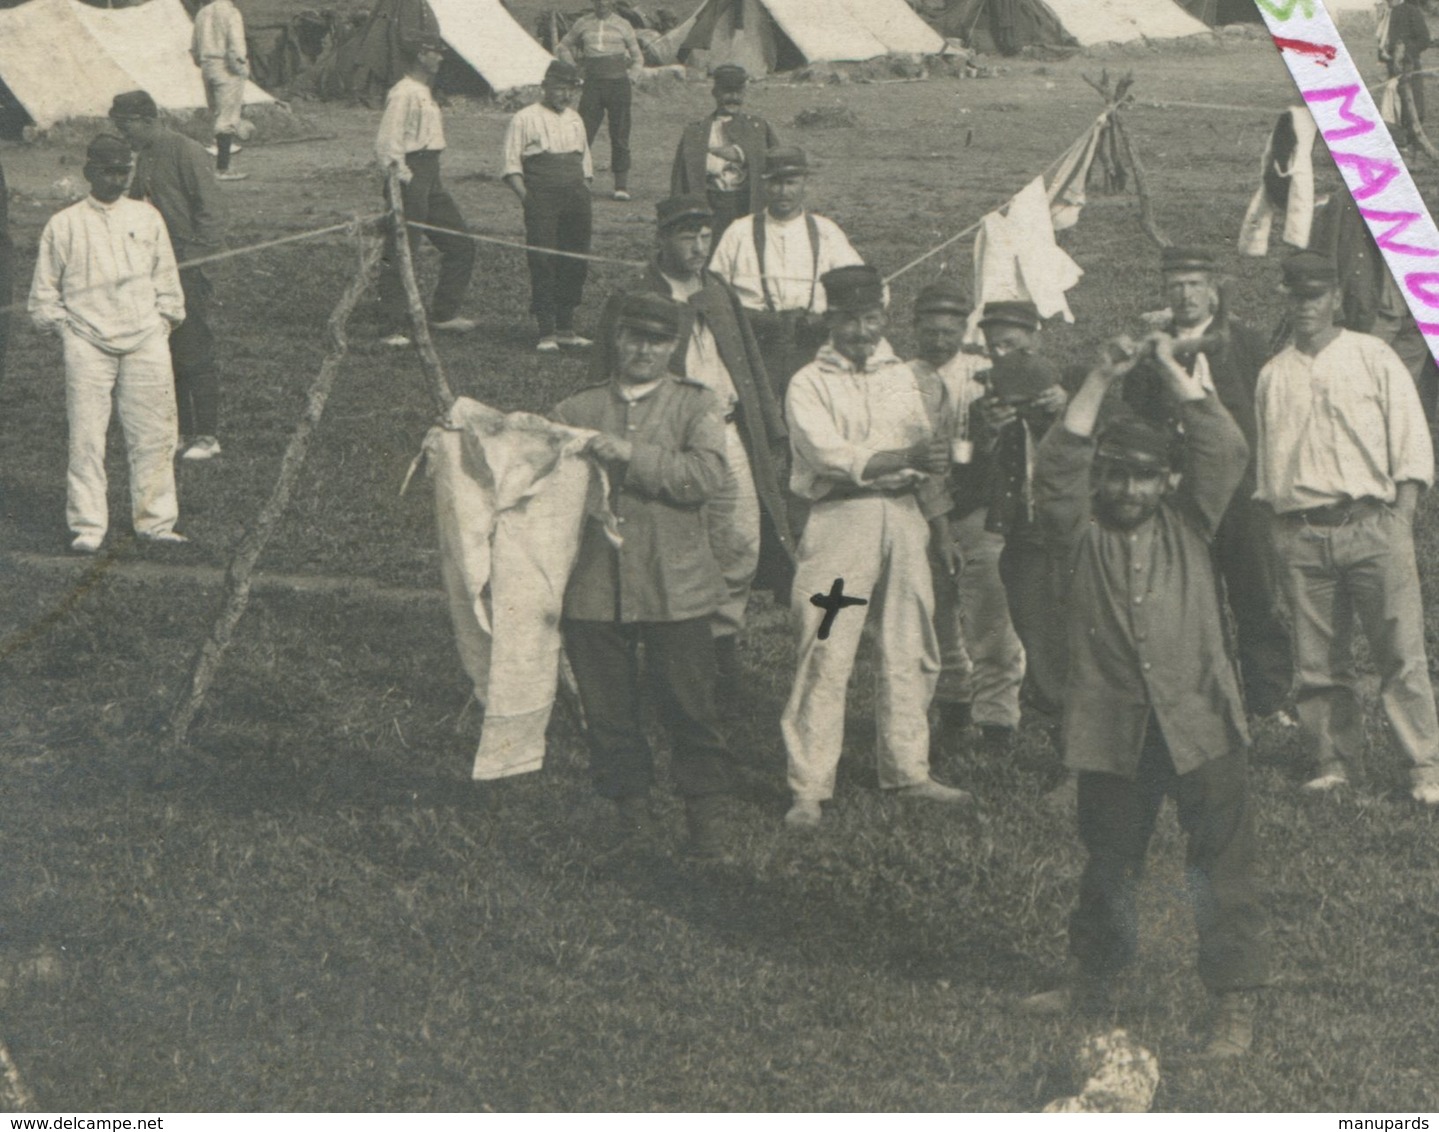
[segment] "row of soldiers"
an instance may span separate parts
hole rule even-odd
[[[705,197],[689,194],[659,205],[656,256],[643,289],[612,298],[605,311],[599,383],[560,403],[555,420],[598,431],[588,450],[609,472],[625,541],[617,550],[591,522],[566,594],[562,630],[588,722],[594,781],[630,834],[650,838],[653,761],[638,710],[642,683],[650,684],[673,745],[673,779],[685,802],[691,854],[725,857],[733,766],[716,700],[743,710],[735,641],[762,560],[791,604],[798,665],[780,721],[790,790],[789,827],[815,827],[835,789],[850,678],[863,629],[872,628],[878,649],[875,755],[879,785],[897,796],[963,806],[974,799],[931,774],[930,714],[938,684],[952,689],[939,714],[946,729],[979,723],[1012,735],[1027,664],[1039,687],[1026,699],[1076,775],[1079,833],[1088,856],[1069,933],[1073,964],[1056,987],[1023,1001],[1024,1011],[1101,1013],[1137,948],[1134,896],[1159,806],[1173,794],[1187,841],[1202,978],[1214,997],[1210,1056],[1240,1057],[1253,1042],[1254,992],[1270,978],[1255,871],[1256,841],[1246,779],[1251,709],[1277,712],[1292,693],[1316,769],[1303,788],[1318,793],[1344,787],[1363,753],[1362,715],[1351,647],[1356,626],[1366,634],[1393,734],[1412,764],[1412,797],[1439,806],[1439,728],[1428,673],[1412,526],[1419,493],[1433,481],[1433,449],[1412,377],[1382,340],[1338,328],[1339,280],[1332,260],[1301,251],[1283,265],[1290,342],[1271,358],[1252,329],[1221,309],[1215,258],[1201,248],[1166,248],[1161,264],[1167,319],[1139,342],[1120,336],[1068,379],[1040,351],[1041,320],[1027,301],[986,304],[982,356],[962,345],[971,310],[962,289],[943,282],[923,289],[913,309],[920,356],[906,363],[889,346],[886,285],[873,267],[852,264],[823,273],[825,341],[776,396],[745,306],[706,264],[714,216]],[[1225,629],[1226,585],[1240,643],[1237,665]]]

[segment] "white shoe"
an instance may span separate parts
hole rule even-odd
[[[201,436],[185,448],[181,455],[182,459],[192,461],[202,461],[211,459],[220,455],[222,451],[219,441],[214,436]]]
[[[398,332],[386,336],[380,339],[382,345],[395,348],[401,348],[408,347],[412,345],[411,339],[406,335]]]
[[[233,182],[248,179],[249,174],[244,172],[232,171],[216,172],[215,179],[222,182]]]
[[[188,544],[190,540],[186,536],[175,531],[168,531],[154,534],[141,536],[146,542],[162,545],[179,545]]]
[[[74,537],[70,544],[70,550],[76,553],[93,554],[98,552],[103,541],[103,536],[88,534],[82,534]]]
[[[462,334],[468,333],[476,329],[477,325],[475,320],[457,316],[440,322],[431,322],[431,329],[447,333]]]
[[[1297,720],[1288,710],[1280,709],[1263,718],[1262,722],[1270,724],[1285,729],[1294,729],[1300,727]]]
[[[921,782],[897,788],[894,793],[901,798],[926,800],[955,805],[969,805],[975,800],[969,792],[943,784],[931,778]]]
[[[1302,792],[1312,794],[1328,793],[1350,785],[1346,774],[1338,772],[1326,772],[1304,783],[1300,788]]]
[[[559,353],[562,349],[558,340],[554,335],[547,335],[539,340],[536,346],[536,351],[540,353],[549,354]]]
[[[621,189],[616,189],[612,195],[612,200],[619,202],[629,202],[632,198],[628,191]]]
[[[813,828],[818,826],[822,819],[821,805],[819,801],[807,799],[796,799],[784,818],[785,825],[796,828]]]
[[[240,142],[232,142],[230,151],[232,155],[242,152],[244,147]],[[206,147],[206,152],[211,156],[218,156],[219,150],[218,145],[212,144]]]
[[[1439,782],[1430,782],[1425,784],[1414,786],[1411,795],[1415,801],[1427,806],[1439,806]]]
[[[555,339],[560,347],[568,349],[584,349],[593,346],[592,340],[572,332],[558,334]]]

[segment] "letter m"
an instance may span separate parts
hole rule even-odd
[[[1303,92],[1303,97],[1307,103],[1340,99],[1338,113],[1341,120],[1350,124],[1345,127],[1323,131],[1323,138],[1329,142],[1339,141],[1371,132],[1375,127],[1374,121],[1355,114],[1353,108],[1360,89],[1358,83],[1342,87],[1317,89]]]

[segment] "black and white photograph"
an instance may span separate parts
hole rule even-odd
[[[1439,505],[1434,492],[1439,379],[1439,128],[1425,101],[1439,68],[1439,0],[564,0],[142,0],[0,0],[0,1113],[157,1116],[161,1114],[876,1113],[1315,1113],[1350,1128],[1423,1129],[1439,1110]]]

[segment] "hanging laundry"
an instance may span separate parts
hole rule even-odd
[[[1074,226],[1078,221],[1082,209],[1087,202],[1086,188],[1090,170],[1108,122],[1108,111],[1097,119],[1087,134],[1079,139],[1061,158],[1050,180],[1047,192],[1050,203],[1052,224],[1055,231],[1062,231]]]
[[[966,335],[966,342],[983,341],[978,325],[985,303],[1008,300],[1032,300],[1043,319],[1059,315],[1069,322],[1075,321],[1065,293],[1076,285],[1084,272],[1056,242],[1044,180],[1037,177],[1001,210],[985,216],[975,242],[974,308]]]
[[[1280,116],[1266,144],[1261,165],[1261,183],[1248,208],[1241,227],[1238,246],[1242,254],[1256,256],[1267,255],[1273,219],[1276,213],[1284,213],[1282,240],[1294,248],[1308,247],[1315,208],[1313,152],[1318,129],[1307,107],[1291,107]]]
[[[461,661],[486,712],[472,777],[481,781],[539,770],[543,761],[546,731],[556,691],[561,647],[559,625],[564,594],[585,524],[591,516],[603,523],[612,543],[619,545],[618,525],[609,507],[608,482],[601,469],[582,453],[593,432],[559,425],[529,413],[503,413],[468,398],[459,398],[444,425],[430,430],[420,457],[434,484],[442,573]]]

